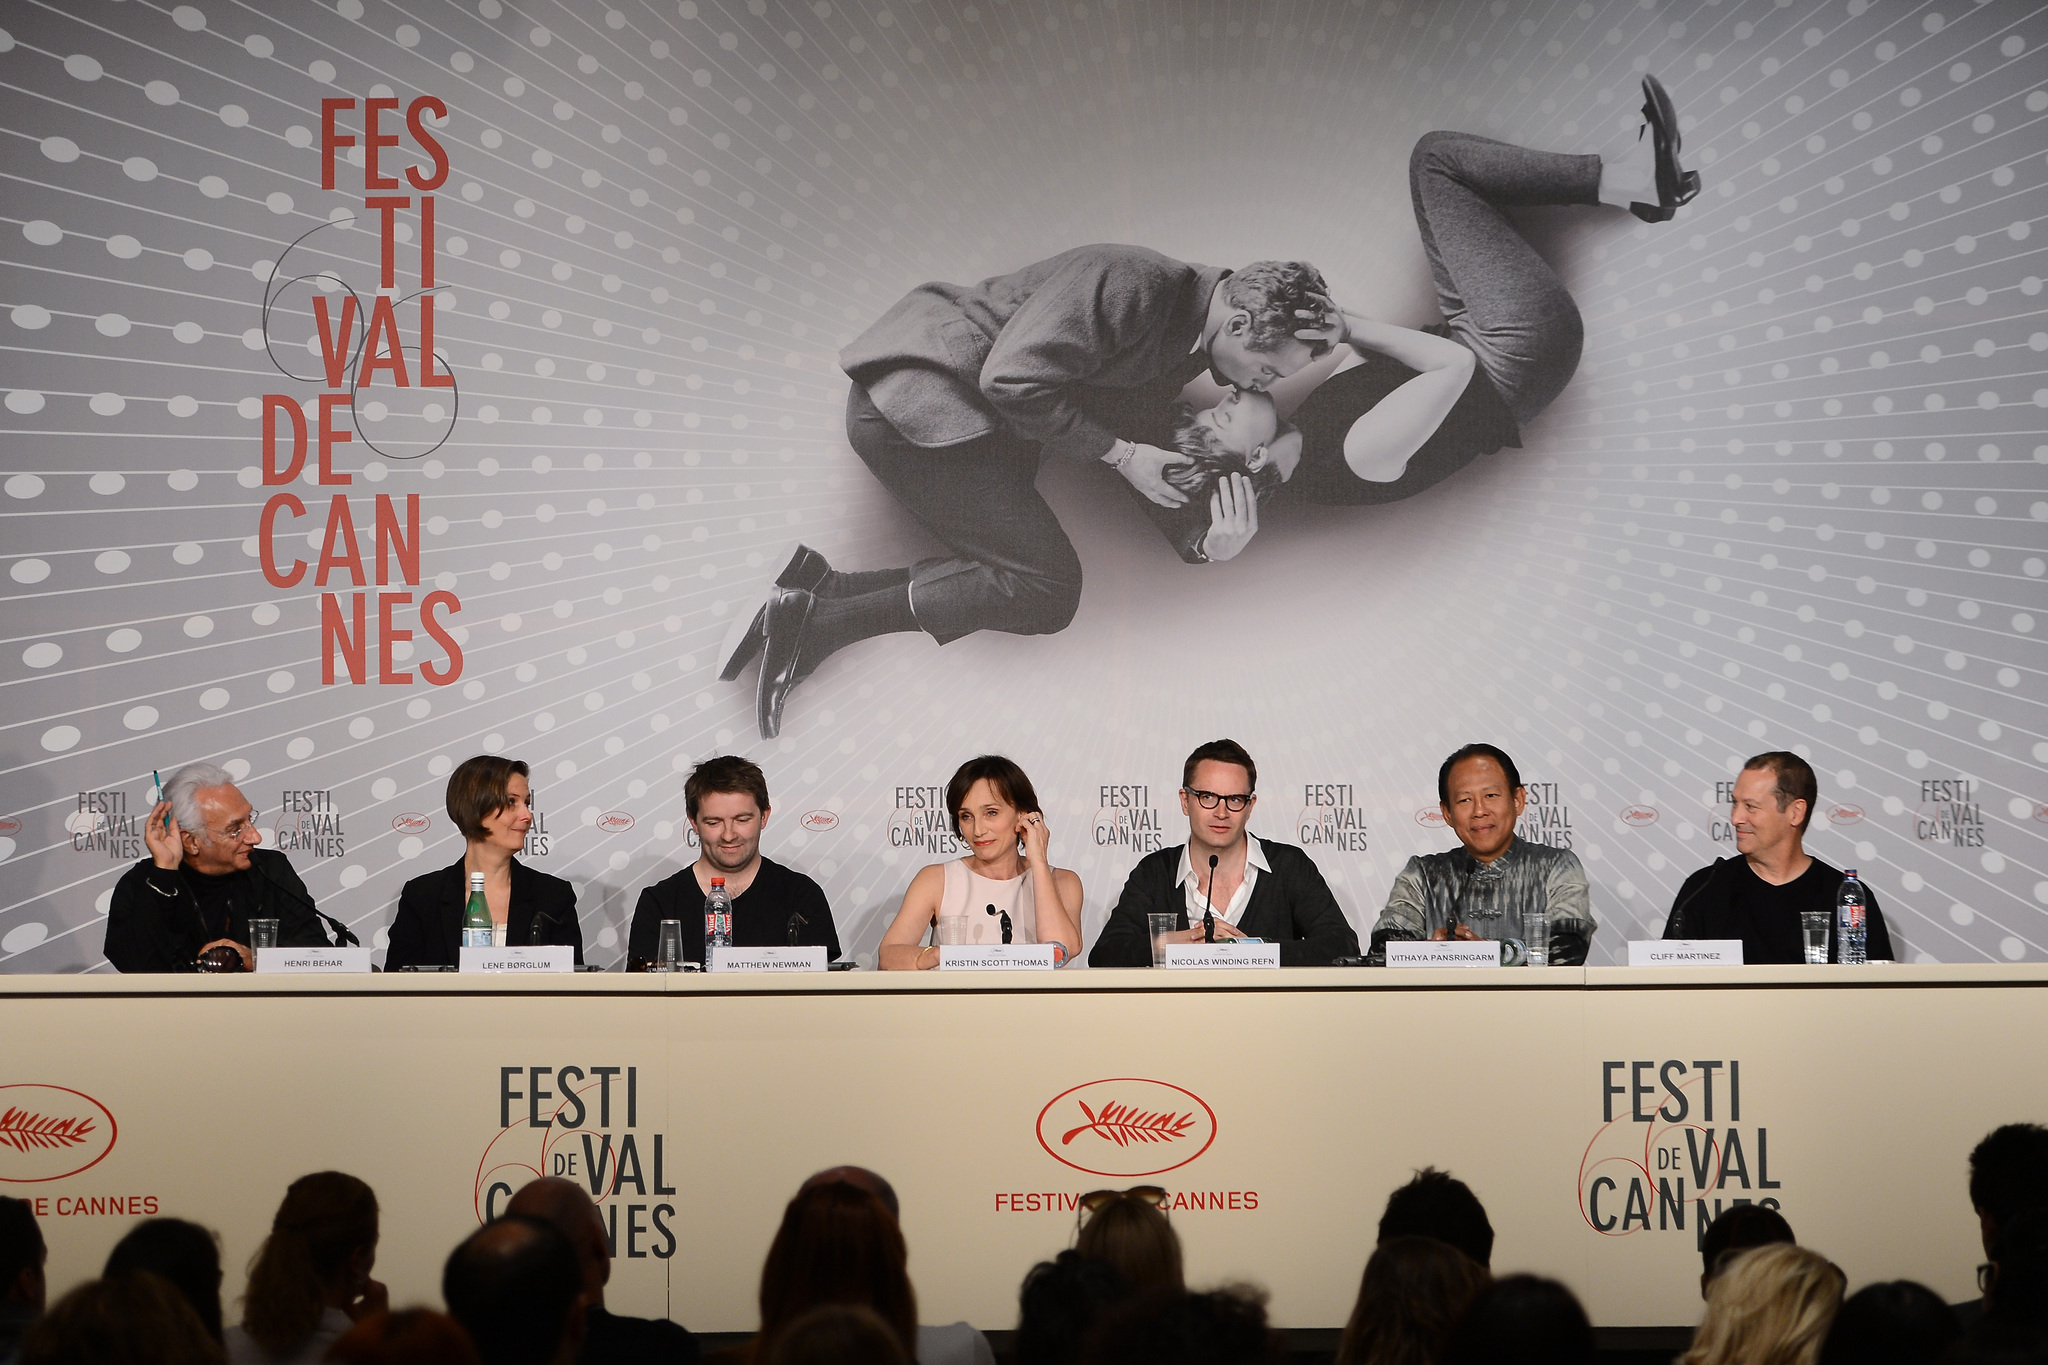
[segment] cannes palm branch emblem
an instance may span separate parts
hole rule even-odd
[[[1090,1174],[1123,1177],[1154,1175],[1182,1167],[1202,1155],[1215,1140],[1217,1125],[1213,1110],[1195,1094],[1172,1084],[1148,1079],[1123,1077],[1098,1080],[1065,1091],[1046,1105],[1038,1117],[1037,1134],[1042,1147],[1062,1164]]]
[[[41,1084],[0,1084],[0,1183],[36,1183],[66,1178],[97,1164],[111,1151],[118,1131],[111,1112],[91,1096],[63,1087]]]

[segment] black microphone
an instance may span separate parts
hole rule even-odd
[[[1209,879],[1209,888],[1205,898],[1205,908],[1203,919],[1204,942],[1214,944],[1214,933],[1213,893],[1214,879],[1219,859],[1217,855],[1211,854],[1208,859]]]
[[[999,912],[997,907],[993,903],[986,905],[986,913],[991,916],[999,916],[1001,939],[1002,944],[1011,945],[1013,937],[1013,925],[1010,915],[1006,912]]]
[[[542,936],[542,923],[552,924],[556,923],[556,916],[551,912],[543,911],[537,913],[530,923],[527,938],[527,946],[547,946]]]
[[[787,936],[788,946],[794,947],[801,946],[800,938],[802,929],[808,926],[808,921],[799,911],[791,913],[787,923]]]

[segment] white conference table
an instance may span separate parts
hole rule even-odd
[[[2048,965],[1493,970],[1067,971],[1048,973],[472,976],[0,977],[0,1114],[45,1138],[11,1143],[0,1119],[0,1191],[35,1200],[51,1244],[53,1290],[88,1276],[138,1213],[176,1213],[221,1230],[230,1302],[286,1183],[308,1170],[342,1168],[373,1183],[384,1209],[379,1271],[397,1302],[435,1301],[445,1252],[514,1188],[540,1170],[592,1182],[616,1232],[612,1307],[716,1332],[751,1329],[760,1263],[786,1200],[807,1173],[842,1162],[874,1167],[897,1186],[923,1319],[1011,1328],[1022,1273],[1072,1240],[1078,1193],[1150,1182],[1169,1189],[1192,1284],[1246,1280],[1269,1288],[1275,1321],[1298,1328],[1334,1328],[1345,1320],[1386,1194],[1424,1164],[1450,1169],[1478,1191],[1496,1228],[1495,1271],[1536,1270],[1571,1284],[1602,1328],[1696,1322],[1699,1215],[1738,1199],[1776,1200],[1802,1239],[1840,1262],[1853,1282],[1914,1277],[1954,1300],[1972,1297],[1978,1235],[1965,1188],[1968,1149],[1999,1122],[2048,1119]]]

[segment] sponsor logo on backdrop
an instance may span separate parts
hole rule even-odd
[[[2032,816],[2037,822],[2048,823],[2048,804],[2042,804],[2036,806]]]
[[[1729,816],[1734,798],[1734,781],[1718,781],[1714,787],[1711,805],[1718,812],[1709,824],[1710,837],[1717,842],[1734,842],[1736,834]]]
[[[0,837],[10,837],[20,833],[23,827],[21,820],[11,817],[0,817]]]
[[[1414,818],[1416,823],[1424,828],[1441,829],[1447,826],[1439,804],[1417,808]]]
[[[548,830],[544,813],[539,803],[537,789],[529,792],[529,806],[533,819],[523,848],[522,857],[546,857],[551,849],[551,837]]]
[[[1828,806],[1826,817],[1830,824],[1837,826],[1853,825],[1861,822],[1864,818],[1864,812],[1861,807],[1846,803],[1839,803]]]
[[[1771,1177],[1768,1127],[1744,1116],[1740,1060],[1652,1060],[1601,1061],[1599,1125],[1584,1152],[1578,1174],[1578,1202],[1586,1225],[1603,1236],[1620,1237],[1641,1233],[1692,1234],[1696,1249],[1707,1227],[1726,1207],[1751,1202],[1782,1208],[1781,1181]]]
[[[611,811],[601,814],[595,821],[596,828],[605,833],[618,833],[631,830],[635,824],[635,819],[631,814],[623,811]]]
[[[1574,829],[1569,806],[1563,802],[1559,785],[1554,782],[1526,783],[1527,797],[1524,812],[1516,828],[1516,837],[1529,841],[1562,849],[1573,848]]]
[[[115,861],[130,861],[146,856],[147,850],[142,831],[142,820],[148,813],[147,806],[139,812],[131,808],[127,792],[116,789],[78,791],[75,810],[67,815],[65,824],[74,852],[102,856]]]
[[[37,1083],[0,1084],[0,1183],[40,1183],[73,1177],[98,1164],[112,1151],[119,1132],[112,1111],[93,1097],[69,1088]]]
[[[677,1251],[675,1186],[664,1134],[641,1128],[637,1066],[499,1066],[497,1080],[496,1135],[487,1144],[474,1178],[473,1210],[480,1224],[498,1216],[516,1189],[545,1174],[583,1183],[605,1221],[614,1259],[670,1259]]]
[[[967,846],[953,831],[949,814],[945,809],[945,790],[943,786],[913,785],[894,787],[894,803],[889,824],[889,841],[892,848],[907,849],[921,853],[958,856],[966,852]]]
[[[1167,1082],[1138,1078],[1110,1078],[1073,1087],[1050,1100],[1038,1114],[1037,1133],[1041,1146],[1060,1163],[1090,1174],[1124,1178],[1161,1174],[1184,1166],[1201,1156],[1215,1140],[1218,1125],[1213,1110],[1193,1092]]]
[[[1126,849],[1139,854],[1150,853],[1166,846],[1162,813],[1152,802],[1149,784],[1100,784],[1099,805],[1093,824],[1093,837],[1096,847]]]
[[[1985,847],[1985,829],[1981,805],[1977,800],[1975,779],[1959,778],[1923,780],[1920,784],[1920,804],[1914,816],[1914,837],[1923,842],[1936,842],[1958,847]]]
[[[285,790],[280,792],[280,813],[276,825],[274,848],[282,853],[301,853],[323,858],[341,857],[345,852],[345,830],[331,790]]]
[[[1296,835],[1298,843],[1339,852],[1368,852],[1369,826],[1363,809],[1356,804],[1354,785],[1347,783],[1322,783],[1303,785],[1303,806],[1297,821]]]
[[[396,833],[417,834],[425,832],[431,825],[431,820],[426,814],[415,812],[404,812],[393,818],[391,827]]]
[[[1654,807],[1638,804],[1633,804],[1623,808],[1619,814],[1619,819],[1626,825],[1640,828],[1655,824],[1659,817],[1659,812]]]
[[[808,812],[801,816],[799,823],[804,830],[812,832],[825,832],[835,829],[839,823],[839,816],[830,810],[821,809]]]

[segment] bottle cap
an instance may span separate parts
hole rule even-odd
[[[1857,878],[1858,874],[1856,868],[1849,868],[1845,870],[1845,879],[1852,879]]]
[[[725,886],[725,879],[721,876],[714,876],[711,880],[711,886],[721,888]]]

